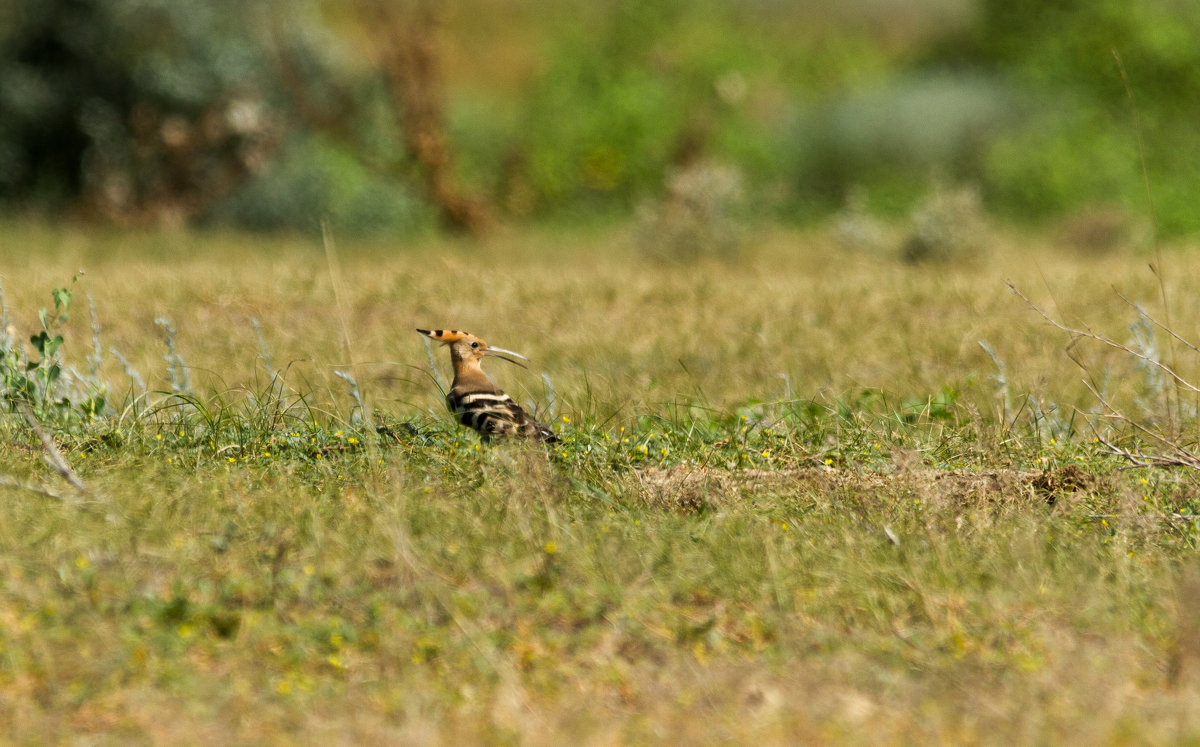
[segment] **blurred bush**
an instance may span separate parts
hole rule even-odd
[[[1117,203],[1125,210],[1145,215],[1148,209],[1129,92],[1136,101],[1158,228],[1164,236],[1200,230],[1200,211],[1195,210],[1195,190],[1200,181],[1200,141],[1195,124],[1200,118],[1200,16],[1192,4],[1175,0],[1146,0],[1136,3],[1114,0],[980,0],[980,20],[963,34],[947,37],[929,51],[923,63],[1002,72],[1020,103],[1021,119],[992,142],[982,144],[984,159],[980,175],[987,202],[1003,212],[1022,218],[1045,218],[1075,211],[1087,205]],[[1128,89],[1114,52],[1119,54],[1127,75]]]
[[[5,0],[0,6],[0,201],[10,208],[71,212],[126,223],[230,222],[251,229],[313,227],[324,217],[345,232],[419,230],[429,224],[427,212],[398,174],[403,149],[392,132],[396,126],[381,109],[382,87],[377,81],[350,68],[313,2],[244,4],[235,0]],[[326,134],[300,116],[305,108],[343,108],[345,131]]]
[[[1100,255],[1128,245],[1146,242],[1137,234],[1144,233],[1144,228],[1137,225],[1124,210],[1110,206],[1094,205],[1068,216],[1057,227],[1054,237],[1057,244],[1068,247],[1085,254]]]
[[[384,175],[369,172],[358,160],[314,134],[298,133],[284,143],[272,168],[255,176],[234,193],[213,205],[205,220],[215,223],[229,223],[253,230],[317,229],[323,219],[340,235],[366,235],[384,232],[409,235],[431,230],[435,223],[432,209],[401,183]]]
[[[517,139],[511,146],[515,178],[524,182],[532,200],[530,208],[541,212],[612,206],[630,210],[640,197],[658,192],[691,118],[712,95],[694,80],[689,80],[662,43],[674,25],[688,21],[685,4],[674,0],[659,3],[615,2],[608,17],[598,19],[599,26],[566,25],[556,43],[547,71],[534,82],[524,102]]]
[[[836,98],[796,124],[796,139],[809,152],[803,156],[804,168],[792,177],[811,185],[803,188],[820,206],[831,208],[843,203],[852,188],[866,186],[872,210],[894,217],[906,214],[936,179],[972,181],[979,178],[984,146],[1013,120],[1013,101],[999,78],[971,72],[936,71],[911,75]]]
[[[971,187],[949,188],[936,184],[934,189],[920,201],[911,214],[911,230],[901,249],[901,257],[909,263],[959,261],[969,261],[978,258],[987,248],[987,238],[994,234],[987,229],[987,219],[982,207],[978,191]]]
[[[643,253],[654,260],[694,261],[703,257],[735,258],[744,237],[746,204],[743,175],[731,166],[705,161],[699,161],[672,171],[668,178],[664,196],[652,204],[645,204],[639,209],[638,236]]]
[[[161,0],[6,0],[0,7],[0,196],[8,203],[32,203],[50,207],[77,205],[110,218],[123,219],[154,213],[168,222],[178,222],[202,212],[213,197],[236,189],[246,175],[265,169],[273,152],[277,133],[262,42],[253,35],[258,7],[227,0],[198,3]]]
[[[578,4],[568,4],[582,17],[577,26],[559,26],[541,73],[524,96],[507,165],[517,175],[500,183],[519,186],[521,210],[539,215],[564,208],[637,205],[669,181],[668,175],[688,158],[703,156],[740,166],[751,204],[776,216],[806,221],[839,210],[856,184],[866,190],[868,212],[894,218],[906,217],[940,181],[979,184],[981,206],[1013,218],[1037,221],[1075,213],[1087,205],[1116,203],[1130,213],[1147,213],[1132,111],[1112,50],[1121,52],[1140,114],[1159,231],[1167,236],[1200,229],[1193,198],[1200,171],[1200,147],[1194,124],[1200,117],[1200,17],[1176,0],[1152,0],[1136,5],[1120,0],[921,0],[903,5],[855,0],[837,8],[761,0],[738,4],[665,2],[648,4],[616,0],[589,14]]]
[[[848,251],[858,252],[882,257],[889,249],[889,240],[887,226],[870,212],[868,201],[868,193],[860,185],[849,188],[845,204],[833,216],[832,223],[833,235],[840,247]]]

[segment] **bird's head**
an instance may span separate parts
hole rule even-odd
[[[452,358],[455,362],[472,363],[478,364],[485,356],[497,357],[519,366],[525,366],[516,359],[529,360],[524,356],[509,350],[488,345],[485,341],[471,334],[457,330],[429,330],[417,329],[416,331],[449,346]]]

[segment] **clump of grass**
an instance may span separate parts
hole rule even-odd
[[[885,225],[870,213],[866,190],[860,187],[849,189],[844,206],[832,217],[833,231],[838,242],[844,249],[875,255],[883,255],[888,250],[888,239]]]
[[[192,394],[188,369],[177,350],[175,342],[176,332],[175,328],[169,320],[161,317],[155,319],[155,323],[163,329],[166,353],[163,359],[167,365],[167,376],[172,392],[178,394]]]
[[[939,185],[913,209],[911,216],[911,231],[901,250],[902,259],[909,262],[940,262],[977,259],[980,253],[986,250],[988,237],[987,222],[977,189],[973,187],[949,188]]]
[[[693,261],[702,257],[735,258],[746,232],[746,194],[742,175],[735,167],[707,161],[701,161],[673,170],[667,177],[665,193],[656,205],[644,207],[640,212],[638,231],[639,244],[644,254],[655,259],[677,261]]]
[[[1087,254],[1096,255],[1136,246],[1139,242],[1137,230],[1131,217],[1122,209],[1112,206],[1088,208],[1066,217],[1058,226],[1055,232],[1056,242]]]
[[[1121,341],[1087,326],[1072,326],[1051,316],[1010,285],[1014,293],[1055,328],[1070,335],[1070,358],[1086,373],[1085,385],[1098,404],[1090,420],[1096,439],[1110,452],[1142,467],[1181,467],[1200,470],[1200,434],[1193,425],[1198,414],[1193,400],[1200,391],[1196,378],[1200,347],[1178,333],[1168,324],[1117,292],[1117,297],[1137,314],[1135,320],[1128,325],[1129,339]],[[1116,391],[1108,391],[1109,376],[1098,371],[1097,359],[1086,357],[1083,343],[1090,343],[1121,355],[1133,374],[1121,381],[1125,386]],[[1165,285],[1159,288],[1165,299]]]
[[[53,308],[43,307],[38,314],[40,329],[29,337],[30,351],[15,340],[15,331],[7,322],[3,345],[0,345],[0,402],[13,408],[22,407],[38,419],[52,420],[60,427],[68,428],[80,421],[94,418],[105,411],[108,388],[94,372],[99,360],[98,329],[93,330],[94,351],[89,360],[89,375],[84,376],[64,363],[61,353],[65,340],[62,331],[69,318],[75,277],[70,286],[54,288],[51,292]],[[7,307],[2,314],[7,319]]]

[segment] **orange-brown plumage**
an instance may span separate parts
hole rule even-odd
[[[494,436],[517,436],[549,441],[557,440],[552,431],[532,418],[510,397],[498,388],[482,370],[481,364],[484,357],[494,356],[522,366],[515,358],[525,358],[515,352],[491,346],[476,336],[457,330],[417,330],[418,332],[449,346],[454,372],[452,386],[446,397],[448,406],[460,424],[475,429],[485,441]]]

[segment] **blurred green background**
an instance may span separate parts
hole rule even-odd
[[[226,225],[259,230],[309,230],[325,218],[341,233],[407,236],[447,228],[483,231],[500,222],[621,220],[668,193],[688,194],[688,178],[738,194],[738,209],[751,216],[796,224],[823,220],[852,201],[857,211],[884,219],[905,215],[941,185],[971,187],[990,216],[1042,225],[1097,210],[1146,221],[1150,214],[1135,117],[1137,111],[1158,233],[1171,237],[1200,230],[1196,198],[1200,175],[1200,16],[1192,0],[852,0],[825,2],[670,0],[449,0],[445,2],[169,0],[0,0],[0,210],[9,215],[67,216],[125,224]]]

